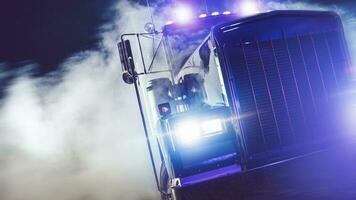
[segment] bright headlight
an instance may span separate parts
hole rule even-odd
[[[179,123],[176,130],[176,134],[181,142],[188,143],[194,142],[195,141],[201,137],[206,136],[210,136],[223,133],[224,132],[224,128],[223,123],[221,119],[212,119],[205,121],[201,122],[195,121],[183,122]]]
[[[198,123],[194,122],[186,122],[184,123],[180,123],[177,128],[177,132],[179,139],[183,142],[188,143],[193,142],[199,138],[200,134],[200,127]]]
[[[202,128],[202,133],[205,135],[217,134],[222,132],[223,130],[223,125],[221,119],[212,119],[214,120],[210,120],[202,122],[201,126]]]

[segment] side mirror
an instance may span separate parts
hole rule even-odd
[[[133,74],[132,76],[129,72],[125,71],[127,72],[123,72],[122,77],[123,81],[128,84],[133,84],[134,83],[134,79]]]
[[[144,27],[144,30],[148,33],[155,33],[156,32],[155,25],[153,23],[149,22],[150,23],[146,23]]]
[[[135,75],[135,66],[132,52],[131,47],[130,41],[128,40],[124,40],[118,43],[118,47],[121,63],[123,70],[123,78],[124,82],[128,84],[132,84],[134,83]]]

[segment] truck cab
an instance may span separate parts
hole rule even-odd
[[[336,13],[317,11],[272,11],[245,18],[229,12],[223,14],[201,15],[188,24],[170,23],[164,26],[161,32],[123,34],[119,43],[119,49],[123,70],[123,78],[126,83],[134,84],[145,129],[149,149],[158,187],[163,199],[185,199],[180,193],[184,188],[236,174],[243,174],[252,170],[278,164],[306,156],[330,147],[344,139],[345,133],[341,108],[344,104],[344,93],[350,86],[350,75],[346,72],[351,65],[340,17]],[[144,53],[139,37],[148,37],[156,42],[151,53]],[[137,45],[138,53],[132,53],[132,42],[128,37],[138,38]],[[140,67],[135,66],[135,58],[141,58],[142,63]],[[149,67],[145,62],[146,57],[151,57]]]

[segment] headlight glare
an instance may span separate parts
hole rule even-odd
[[[202,122],[196,121],[183,121],[176,126],[176,130],[175,133],[180,142],[187,143],[192,143],[203,137],[206,137],[224,133],[224,125],[222,120],[220,119],[211,119]]]
[[[202,128],[202,132],[204,135],[208,135],[222,133],[223,129],[223,124],[221,120],[222,119],[212,119],[214,120],[210,120],[202,122],[201,126]]]
[[[196,141],[199,138],[200,134],[200,127],[198,123],[196,122],[186,122],[184,123],[180,123],[177,128],[177,133],[179,138],[182,142],[189,143]]]

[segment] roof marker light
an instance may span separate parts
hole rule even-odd
[[[259,13],[261,8],[260,7],[259,1],[253,0],[246,0],[244,1],[243,1],[239,4],[240,8],[240,12],[242,16],[248,16],[253,15]]]
[[[174,13],[178,22],[183,24],[186,23],[190,22],[190,21],[193,17],[192,11],[190,7],[184,5],[180,5],[180,6],[176,8]]]
[[[216,16],[220,14],[219,12],[212,12],[211,14],[212,16]]]
[[[231,14],[231,11],[224,11],[223,13],[224,15],[228,15]]]
[[[168,21],[164,24],[166,25],[170,25],[174,23],[173,21]]]
[[[199,18],[203,18],[207,17],[207,14],[201,14],[200,13]]]

